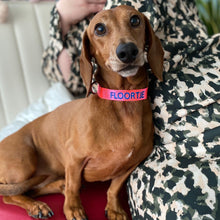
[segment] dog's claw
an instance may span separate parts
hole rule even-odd
[[[53,210],[52,212],[51,210],[48,214],[49,218],[50,217],[54,216]]]
[[[33,215],[29,214],[30,216],[36,219],[38,219],[38,215]]]
[[[42,211],[40,211],[38,215],[39,218],[42,219],[44,217],[42,213]]]
[[[39,219],[47,219],[49,216],[49,218],[53,216],[55,214],[51,211],[46,215],[48,216],[44,216],[41,210],[38,215],[33,215],[29,214],[32,218]]]

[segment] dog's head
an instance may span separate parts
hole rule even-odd
[[[152,71],[159,80],[162,80],[163,64],[163,55],[164,53],[159,39],[154,33],[148,20],[144,15],[133,8],[132,7],[123,5],[112,9],[99,12],[91,21],[88,28],[85,32],[83,38],[83,45],[80,62],[80,71],[88,93],[90,89],[92,77],[92,66],[91,61],[93,57],[97,64],[104,70],[116,72],[123,77],[130,77],[136,75],[140,67],[143,66],[146,60],[145,55],[145,48],[148,47],[147,55],[147,59]]]

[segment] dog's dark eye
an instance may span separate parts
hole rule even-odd
[[[97,25],[96,23],[95,29],[95,33],[97,36],[101,36],[105,35],[106,31],[106,28],[104,24],[102,23],[98,23]]]
[[[140,20],[139,16],[135,15],[134,15],[130,18],[130,22],[131,26],[135,27],[139,26],[140,22]]]

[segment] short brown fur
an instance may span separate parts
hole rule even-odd
[[[113,89],[143,89],[149,84],[145,66],[136,61],[130,65],[138,65],[138,72],[133,76],[123,77],[113,69],[126,67],[115,55],[116,47],[121,43],[133,42],[140,51],[140,60],[143,60],[145,44],[149,43],[147,56],[150,67],[158,79],[162,80],[163,56],[163,51],[159,40],[155,35],[146,17],[129,6],[121,6],[114,9],[101,12],[94,17],[84,35],[81,59],[81,74],[88,92],[87,98],[76,100],[61,106],[54,111],[43,116],[26,125],[22,129],[3,140],[0,144],[0,194],[4,196],[5,203],[17,205],[26,209],[29,214],[36,218],[46,218],[52,215],[50,208],[45,204],[34,200],[32,197],[45,194],[61,192],[65,195],[64,212],[67,220],[82,220],[87,218],[79,197],[82,176],[87,181],[99,181],[112,180],[107,195],[108,202],[106,208],[108,219],[128,219],[118,200],[118,194],[122,185],[136,166],[152,152],[154,131],[151,108],[149,99],[135,102],[123,102],[104,100],[95,95],[90,95],[93,66],[90,59],[94,58],[98,66],[95,76],[98,83],[103,87]],[[105,36],[98,36],[93,32],[97,23],[104,23],[107,29]],[[140,26],[134,28],[129,25],[131,15],[138,15],[140,19]]]

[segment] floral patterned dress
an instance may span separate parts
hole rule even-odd
[[[156,34],[160,38],[165,52],[164,65],[164,82],[159,82],[151,75],[149,93],[151,98],[155,128],[155,146],[151,155],[142,162],[130,176],[127,182],[129,198],[129,203],[133,219],[140,220],[161,220],[192,219],[215,220],[220,219],[220,34],[209,37],[203,25],[199,19],[194,0],[135,0],[131,1],[123,0],[109,0],[106,5],[106,10],[121,4],[131,5],[147,16]],[[64,42],[61,39],[61,32],[59,26],[59,15],[55,6],[52,11],[49,47],[44,52],[42,69],[49,79],[55,81],[62,81],[73,94],[81,94],[86,92],[79,74],[79,58],[83,32],[90,21],[85,20],[72,27]],[[64,81],[57,63],[57,57],[64,47],[68,49],[73,61],[72,68],[72,74],[67,82]]]

